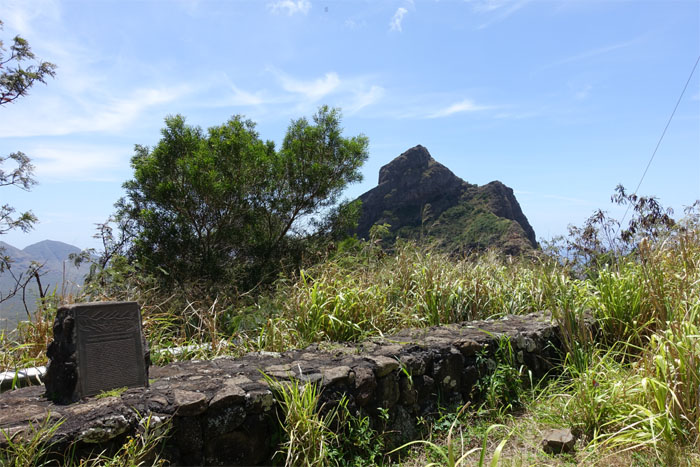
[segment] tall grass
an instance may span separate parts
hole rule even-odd
[[[487,427],[484,433],[481,447],[467,449],[465,445],[462,427],[458,425],[461,416],[470,405],[466,404],[461,407],[449,427],[446,439],[444,444],[427,440],[418,440],[407,443],[395,449],[387,454],[403,451],[412,446],[420,446],[426,448],[439,461],[427,463],[425,467],[458,467],[468,465],[477,465],[481,467],[485,465],[489,436],[492,431],[506,427],[500,424],[493,424]],[[498,446],[493,450],[490,466],[495,467],[499,464],[501,453],[510,435],[509,434],[499,442]],[[479,459],[476,463],[471,459],[472,455],[479,452]],[[456,434],[454,428],[458,428]],[[456,443],[458,437],[460,442]]]
[[[104,452],[95,454],[85,458],[80,458],[75,455],[74,447],[70,447],[64,452],[58,451],[52,443],[52,438],[65,420],[54,421],[48,414],[43,421],[35,425],[30,422],[28,431],[16,434],[12,436],[1,429],[0,433],[5,439],[6,445],[0,452],[0,465],[11,467],[22,467],[52,465],[61,465],[87,467],[133,467],[163,465],[167,462],[160,457],[160,450],[170,428],[169,422],[155,422],[151,415],[140,419],[137,432],[134,436],[129,436],[123,446],[114,454],[109,456]]]
[[[668,455],[682,448],[694,452],[695,460],[700,460],[700,324],[700,234],[697,228],[673,229],[655,241],[642,240],[635,254],[623,258],[616,263],[604,267],[589,281],[586,303],[600,323],[603,338],[600,344],[591,346],[584,363],[574,361],[574,353],[570,352],[565,366],[567,378],[562,380],[562,385],[548,387],[549,398],[566,400],[563,411],[567,423],[579,430],[589,442],[591,448],[616,452],[641,449],[655,453],[660,463],[677,462]]]
[[[324,415],[324,408],[320,403],[321,392],[317,384],[312,383],[304,384],[294,378],[288,382],[281,382],[265,375],[267,381],[280,403],[284,419],[282,423],[286,436],[286,440],[283,445],[283,450],[279,452],[284,459],[285,466],[321,466],[328,465],[332,447],[337,444],[337,436],[331,428],[338,415],[338,407],[326,410]]]
[[[555,262],[544,258],[535,264],[523,259],[505,258],[494,252],[459,260],[434,251],[427,251],[406,242],[390,255],[384,255],[370,249],[361,251],[355,262],[345,257],[335,258],[300,273],[298,280],[282,284],[276,296],[278,314],[264,324],[259,341],[261,347],[272,350],[303,346],[317,341],[358,341],[371,336],[390,333],[403,328],[439,325],[469,320],[499,317],[508,314],[522,314],[547,309],[560,291],[550,277],[564,274],[562,267]]]
[[[45,419],[38,424],[29,423],[28,431],[11,435],[4,430],[0,430],[0,434],[5,440],[6,445],[0,452],[0,465],[10,467],[27,467],[44,465],[46,458],[51,453],[51,439],[62,423],[62,421],[55,422],[48,414]]]
[[[53,323],[58,304],[61,302],[61,298],[52,293],[40,301],[30,321],[20,321],[16,329],[10,332],[0,331],[0,371],[14,371],[34,366],[44,365],[46,361],[46,352],[48,345],[53,337]]]

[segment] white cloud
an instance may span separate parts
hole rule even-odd
[[[596,205],[590,200],[561,196],[559,195],[540,193],[535,192],[518,190],[514,190],[514,193],[519,196],[523,195],[535,198],[539,198],[553,200],[564,201],[570,203],[577,204],[583,206],[591,206]]]
[[[366,20],[356,20],[352,18],[349,18],[345,20],[344,24],[348,29],[353,30],[361,29],[366,28],[367,24]]]
[[[481,13],[486,13],[498,10],[510,5],[511,6],[516,3],[520,3],[513,0],[472,0],[468,2],[471,3],[474,11]]]
[[[261,87],[257,89],[243,88],[233,81],[226,72],[210,74],[206,80],[199,81],[198,86],[189,93],[191,97],[187,104],[201,109],[235,107],[263,107],[276,104],[289,103],[289,99],[279,94],[274,94],[269,90]],[[246,114],[254,109],[245,109]],[[269,69],[274,73],[279,73],[273,69]]]
[[[31,35],[36,31],[32,23],[39,18],[45,17],[55,21],[59,19],[60,15],[59,3],[54,0],[38,0],[30,2],[23,0],[8,0],[3,2],[2,9],[2,18],[0,18],[4,23],[5,27],[29,40],[30,44],[34,45]]]
[[[457,113],[472,112],[481,111],[491,109],[494,107],[479,105],[475,104],[472,100],[468,99],[464,99],[449,106],[439,110],[429,115],[428,114],[428,118],[437,118],[446,117]]]
[[[335,91],[340,86],[341,81],[337,73],[333,72],[328,72],[321,78],[310,81],[299,80],[278,71],[275,71],[280,81],[282,86],[285,91],[301,95],[307,100],[314,102]]]
[[[227,101],[227,105],[242,106],[254,106],[263,104],[265,100],[259,92],[255,93],[248,92],[243,90],[232,84],[230,85],[233,93],[229,100]]]
[[[582,61],[620,49],[628,47],[639,42],[641,38],[636,38],[634,39],[597,48],[586,51],[563,59],[545,66],[541,68],[545,69],[565,64]]]
[[[95,132],[113,132],[122,131],[132,125],[148,111],[178,99],[191,91],[189,84],[169,83],[166,77],[159,81],[157,65],[152,65],[153,73],[148,69],[150,65],[127,60],[119,56],[106,55],[94,49],[94,43],[78,40],[61,20],[60,3],[50,0],[40,0],[30,2],[9,0],[4,6],[1,19],[5,21],[6,33],[27,33],[25,37],[38,57],[58,64],[56,79],[48,80],[47,84],[33,87],[29,97],[22,100],[19,104],[5,107],[0,115],[0,137],[24,137]],[[137,70],[144,75],[154,78],[154,82],[140,85],[128,84],[125,88],[116,84],[114,77],[120,77],[124,70]],[[139,83],[138,78],[133,78],[126,83]],[[187,0],[192,4],[195,0]]]
[[[385,90],[381,86],[373,85],[367,90],[362,90],[355,93],[354,100],[345,106],[348,114],[353,114],[366,107],[373,104],[379,100],[384,96]]]
[[[295,1],[291,0],[280,0],[273,3],[267,5],[272,12],[277,14],[285,12],[290,16],[297,13],[301,13],[305,15],[310,11],[311,7],[311,2],[308,0],[299,0]]]
[[[402,32],[402,22],[405,15],[408,11],[407,8],[399,7],[393,16],[390,25],[390,30],[395,31]]]
[[[479,26],[478,29],[485,29],[493,24],[504,20],[532,1],[533,0],[466,0],[472,4],[474,12],[484,15],[488,15],[492,18]]]
[[[3,113],[0,117],[0,137],[20,137],[50,135],[64,135],[89,132],[118,132],[132,124],[146,111],[157,106],[177,100],[189,92],[190,88],[186,85],[167,87],[136,89],[130,95],[118,98],[101,96],[90,92],[80,97],[68,95],[56,96],[45,99],[40,108],[36,105],[24,105],[17,108],[17,112]]]
[[[144,89],[135,90],[128,98],[112,99],[101,107],[94,110],[91,115],[76,119],[73,124],[74,129],[81,128],[85,131],[105,131],[122,129],[135,121],[143,112],[152,107],[176,100],[188,91],[189,86],[183,85],[181,86]]]
[[[128,162],[132,150],[127,147],[118,147],[98,145],[86,145],[82,144],[72,145],[54,143],[49,146],[43,144],[30,147],[27,153],[32,159],[37,179],[44,181],[90,181],[113,182],[122,180],[123,176],[122,170],[127,171],[129,167]]]
[[[321,101],[333,106],[339,106],[348,114],[353,114],[377,102],[384,96],[385,88],[375,83],[375,77],[366,75],[342,77],[336,72],[330,71],[315,79],[300,79],[275,68],[268,67],[268,71],[276,77],[282,90],[268,92],[264,91],[256,92],[251,96],[261,98],[261,105],[268,105],[277,108],[284,107],[283,111],[308,112]]]

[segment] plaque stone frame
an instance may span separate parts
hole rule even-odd
[[[148,379],[149,351],[143,335],[140,308],[137,302],[95,302],[69,305],[59,308],[54,324],[54,340],[49,346],[47,353],[50,359],[45,380],[47,397],[59,403],[70,403],[87,396],[91,396],[120,387],[148,387]]]

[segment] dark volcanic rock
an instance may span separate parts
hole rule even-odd
[[[453,174],[448,168],[434,160],[426,148],[419,145],[408,150],[380,169],[378,186],[362,195],[362,214],[358,222],[357,235],[367,239],[371,226],[388,222],[395,237],[436,241],[440,247],[452,253],[496,247],[510,254],[515,254],[537,247],[535,234],[510,188],[498,181],[482,186],[472,185]]]

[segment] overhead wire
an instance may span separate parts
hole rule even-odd
[[[699,63],[700,63],[700,55],[699,55],[693,67],[682,91],[668,120],[664,129],[659,139],[648,163],[632,195],[636,195],[647,173],[658,150],[661,144],[673,118],[685,93]],[[621,228],[628,213],[631,205],[628,202],[627,207],[618,227],[618,231]]]

